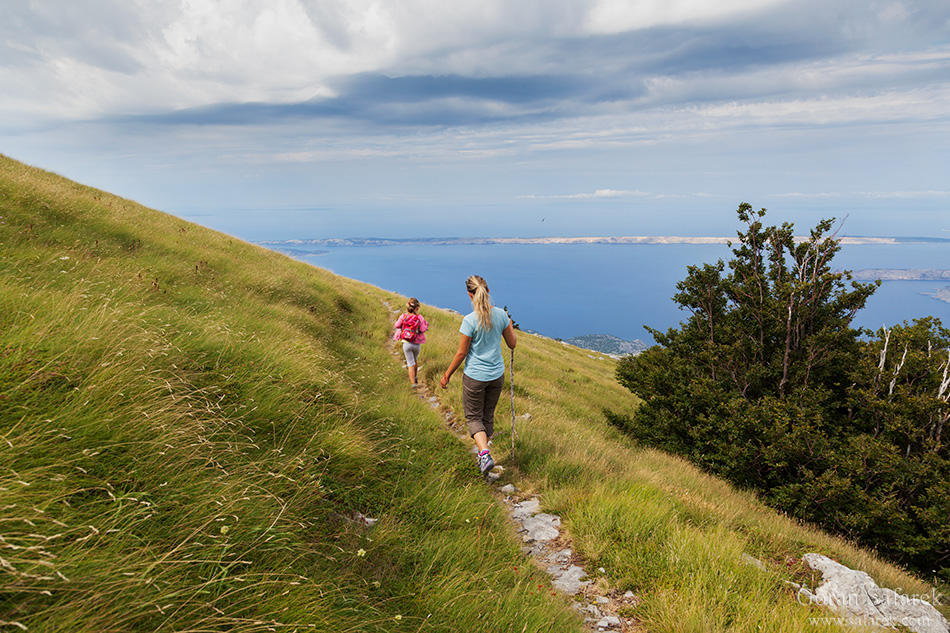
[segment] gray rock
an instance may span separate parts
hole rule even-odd
[[[513,518],[518,521],[521,521],[540,510],[540,503],[537,498],[533,498],[514,505],[511,512]]]
[[[606,616],[597,622],[596,626],[601,629],[613,628],[621,626],[621,622],[619,618],[614,616]]]
[[[849,619],[854,625],[874,625],[890,627],[902,625],[914,633],[950,633],[950,624],[934,606],[923,597],[902,595],[890,589],[882,588],[865,572],[853,570],[825,556],[813,553],[803,555],[803,560],[809,567],[822,573],[822,583],[812,592],[805,588],[800,589],[798,598],[801,603],[826,607],[840,617]]]
[[[517,487],[510,483],[501,487],[500,490],[503,494],[509,495],[513,495],[519,491]]]
[[[572,553],[572,549],[565,549],[560,551],[553,554],[552,559],[557,562],[561,563],[565,563],[570,561]]]
[[[568,569],[563,570],[557,565],[549,566],[547,570],[554,578],[552,585],[556,590],[561,591],[572,596],[580,591],[591,582],[583,580],[587,575],[582,568],[572,564]]]
[[[533,516],[526,517],[522,524],[525,531],[524,542],[555,540],[559,535],[559,529],[561,522],[559,517],[545,513],[541,513]]]

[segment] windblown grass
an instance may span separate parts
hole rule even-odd
[[[390,305],[400,306],[402,299],[0,156],[0,625],[0,629],[39,631],[376,631],[555,632],[580,630],[581,617],[549,589],[545,574],[526,561],[504,511],[476,474],[466,446],[445,430],[443,414],[409,392],[404,371],[389,349]],[[602,409],[631,411],[637,401],[613,380],[613,360],[522,333],[515,361],[515,412],[533,417],[520,421],[512,448],[507,392],[498,410],[496,451],[509,479],[561,514],[577,548],[612,588],[635,591],[642,601],[630,614],[654,631],[829,630],[809,623],[816,612],[799,604],[784,579],[808,579],[795,561],[806,551],[822,551],[909,593],[927,593],[928,586],[856,548],[790,521],[678,459],[637,447],[603,421]],[[433,391],[458,342],[458,315],[422,307],[431,325],[419,375]],[[457,379],[442,395],[444,404],[462,411]],[[765,561],[766,571],[744,562],[743,553]]]
[[[439,427],[440,415],[404,394],[403,373],[383,345],[389,330],[384,293],[3,158],[0,162],[0,329],[0,559],[0,627],[36,631],[220,631],[572,630],[579,621],[563,604],[524,580],[523,558],[509,537],[507,520],[480,482],[460,470],[465,450]],[[371,530],[365,516],[379,521]]]

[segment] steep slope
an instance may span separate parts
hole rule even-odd
[[[461,410],[459,387],[437,392],[438,379],[457,345],[458,315],[422,307],[431,324],[419,376],[442,401],[437,409],[413,394],[389,344],[390,310],[404,299],[0,156],[0,526],[0,626],[33,631],[581,631],[582,616],[549,588],[547,576],[526,558],[495,492],[478,478],[467,449],[445,426],[445,409]],[[641,602],[629,613],[646,630],[831,630],[831,625],[810,622],[818,610],[799,604],[784,580],[813,581],[798,561],[803,553],[817,550],[872,573],[881,584],[924,595],[931,588],[846,544],[791,522],[679,460],[636,447],[603,421],[602,409],[629,410],[637,404],[613,379],[613,360],[523,333],[515,360],[515,411],[520,417],[513,452],[508,431],[495,438],[507,480],[561,515],[576,548],[600,573],[596,582],[619,591],[634,590]],[[765,561],[765,570],[743,563],[743,553]]]
[[[384,293],[4,158],[0,167],[2,257],[0,261],[0,464],[0,550],[3,584],[0,620],[33,631],[99,631],[418,630],[424,623],[430,630],[573,630],[579,619],[517,567],[523,564],[502,510],[472,474],[464,448],[440,428],[441,417],[405,391],[403,371],[385,349],[389,326]]]

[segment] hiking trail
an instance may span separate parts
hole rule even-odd
[[[504,506],[523,542],[522,550],[527,558],[551,577],[551,586],[554,591],[571,600],[571,606],[583,616],[585,630],[601,632],[623,632],[636,630],[638,622],[628,614],[640,599],[632,592],[621,592],[610,587],[604,568],[599,569],[595,580],[588,573],[589,563],[575,551],[570,536],[561,524],[561,517],[541,511],[541,501],[538,495],[526,495],[511,483],[501,484],[499,480],[507,467],[496,462],[496,466],[486,477],[495,500]],[[410,386],[419,398],[441,413],[447,430],[463,443],[471,444],[464,421],[423,382]],[[406,367],[400,342],[388,337],[390,352]],[[384,302],[394,321],[401,312]],[[472,477],[478,477],[476,462],[472,460]],[[525,414],[517,419],[530,420],[530,414]],[[478,452],[473,445],[471,452],[473,456]],[[508,461],[500,456],[498,461]]]

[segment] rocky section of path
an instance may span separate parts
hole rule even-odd
[[[560,516],[542,512],[540,499],[536,496],[525,497],[512,483],[501,485],[499,481],[504,473],[504,466],[496,465],[486,478],[499,502],[504,504],[523,542],[523,552],[551,577],[552,590],[572,599],[572,606],[584,616],[585,628],[590,631],[605,632],[633,631],[637,621],[626,615],[639,601],[633,592],[621,593],[610,588],[603,569],[598,570],[598,577],[594,580],[587,571],[588,563],[573,550],[570,536],[562,529]],[[470,442],[464,424],[451,408],[443,406],[439,398],[423,382],[413,387],[416,394],[431,407],[442,412],[447,429],[464,442]],[[392,340],[392,353],[402,360],[401,344]],[[394,322],[400,312],[386,303]],[[475,459],[471,464],[473,477],[478,477]],[[473,446],[472,455],[478,451]],[[526,413],[522,419],[531,417]]]
[[[587,628],[593,631],[630,631],[636,625],[636,621],[624,616],[625,608],[635,606],[638,600],[633,592],[620,593],[611,590],[602,576],[596,580],[591,579],[585,570],[586,562],[573,551],[569,538],[561,529],[561,520],[559,516],[540,511],[540,501],[536,496],[521,501],[517,500],[518,489],[510,483],[500,488],[511,517],[516,524],[524,542],[523,551],[534,559],[552,577],[552,587],[558,592],[573,597],[573,607],[584,615]],[[600,569],[599,573],[603,574],[606,570]]]

